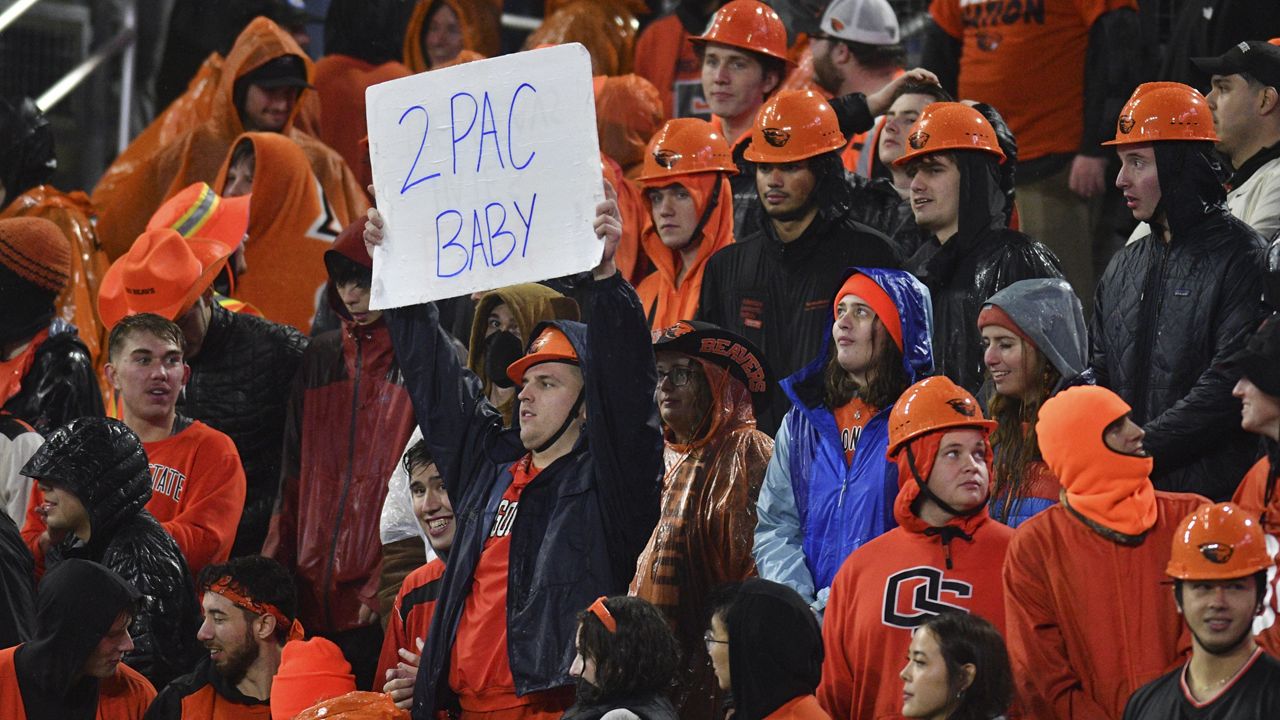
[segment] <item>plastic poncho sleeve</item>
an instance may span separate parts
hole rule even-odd
[[[612,277],[588,283],[586,317],[591,319],[586,333],[587,363],[584,389],[589,420],[585,429],[596,474],[596,488],[605,518],[631,520],[606,525],[619,584],[626,588],[635,572],[636,553],[645,546],[659,518],[664,445],[654,396],[657,374],[650,331],[640,301],[631,285],[616,272]]]
[[[480,379],[461,364],[449,335],[440,325],[438,308],[433,302],[388,310],[386,315],[395,355],[404,375],[404,384],[411,398],[417,422],[428,444],[449,496],[457,501],[465,492],[464,484],[477,477],[476,464],[488,460],[487,450],[492,446],[501,430],[501,415],[486,400]]]
[[[1144,447],[1155,461],[1154,475],[1174,469],[1216,448],[1223,433],[1239,424],[1240,404],[1232,395],[1234,380],[1223,366],[1228,357],[1241,349],[1266,313],[1261,301],[1262,290],[1259,257],[1251,252],[1237,255],[1223,274],[1222,291],[1216,310],[1217,327],[1213,329],[1214,357],[1186,395],[1145,425]]]
[[[1055,612],[1045,602],[1053,593],[1044,581],[1046,568],[1035,561],[1035,556],[1019,547],[1027,536],[1016,535],[1007,552],[1003,570],[1006,622],[1006,638],[1016,686],[1016,695],[1028,708],[1027,718],[1109,718],[1108,710],[1095,702],[1084,690],[1082,680],[1077,676],[1068,656],[1065,638],[1058,624]]]
[[[769,462],[757,504],[757,517],[753,553],[760,577],[786,585],[794,590],[818,612],[825,606],[825,593],[822,601],[818,603],[814,579],[806,563],[803,547],[803,534],[790,477],[790,439],[788,423],[784,421],[776,434],[773,455]]]

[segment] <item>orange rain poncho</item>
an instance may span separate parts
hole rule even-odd
[[[191,111],[204,118],[200,124],[168,143],[160,144],[160,133],[137,140],[111,165],[94,190],[93,201],[99,212],[98,232],[103,248],[113,260],[123,254],[142,231],[151,215],[167,198],[198,180],[211,183],[236,138],[245,131],[233,98],[235,80],[271,60],[287,54],[303,57],[309,79],[312,75],[311,62],[290,35],[268,19],[259,16],[241,34],[219,73],[216,91],[205,108],[201,95],[193,94]],[[337,213],[345,217],[358,215],[368,208],[368,199],[351,170],[337,153],[310,135],[295,128],[291,117],[283,133],[301,147]],[[298,105],[305,104],[306,91],[302,93]],[[183,119],[178,115],[173,122],[180,123]]]
[[[408,23],[405,33],[403,49],[403,63],[412,73],[416,73],[494,56],[500,54],[500,18],[501,4],[485,0],[419,0]],[[436,2],[443,2],[455,12],[462,30],[462,51],[452,62],[432,68],[423,50],[422,41],[428,14]]]
[[[601,151],[620,164],[627,178],[634,178],[640,171],[645,149],[651,138],[665,123],[661,95],[651,82],[639,75],[629,74],[621,76],[597,76],[593,77],[597,127]]]
[[[591,54],[593,75],[623,75],[631,72],[633,67],[638,21],[630,9],[624,3],[600,2],[593,0],[572,0],[566,3],[548,3],[546,18],[541,25],[528,36],[525,43],[525,49],[576,42],[582,43]]]
[[[329,279],[322,256],[353,218],[331,205],[308,165],[305,154],[292,140],[277,133],[247,133],[237,138],[252,141],[255,151],[255,167],[248,234],[245,249],[246,272],[237,279],[236,294],[238,298],[255,306],[270,320],[291,325],[306,333],[315,314],[317,293]],[[217,174],[214,189],[221,194],[224,190],[231,152]]]

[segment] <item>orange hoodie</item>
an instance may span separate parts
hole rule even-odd
[[[912,629],[939,612],[957,609],[979,615],[1004,632],[1005,608],[1000,570],[1014,531],[990,518],[984,505],[976,515],[952,518],[944,528],[931,528],[910,509],[920,493],[919,485],[899,463],[899,490],[893,510],[899,526],[850,553],[833,581],[824,619],[823,636],[826,651],[817,698],[833,718],[902,718],[902,682],[898,679],[910,644]],[[930,449],[916,448],[921,456],[935,457],[941,432],[914,441],[928,447],[933,439]]]
[[[239,277],[236,290],[239,298],[254,305],[269,319],[294,326],[305,333],[309,330],[316,308],[317,291],[329,280],[322,256],[352,218],[332,205],[308,166],[305,155],[294,142],[277,133],[246,133],[240,137],[252,142],[255,149],[255,169],[248,236],[245,246],[246,272]],[[229,153],[214,183],[215,190],[221,194],[225,186],[230,157]]]
[[[223,64],[216,91],[210,101],[203,122],[168,144],[126,150],[101,178],[92,196],[99,213],[98,231],[105,251],[112,260],[123,254],[143,230],[152,214],[165,200],[196,181],[212,182],[237,137],[245,131],[234,101],[234,81],[269,61],[287,54],[303,58],[309,79],[313,75],[311,61],[288,33],[263,16],[246,26]],[[293,127],[292,115],[282,132],[301,147],[336,212],[344,218],[362,214],[368,207],[368,197],[341,156],[315,138]],[[304,90],[294,108],[295,116],[308,92]]]
[[[1191,645],[1165,574],[1173,538],[1185,517],[1208,500],[1195,494],[1148,492],[1151,459],[1118,454],[1105,446],[1102,431],[1129,408],[1106,389],[1077,387],[1061,392],[1041,406],[1037,431],[1044,460],[1064,486],[1067,503],[1051,507],[1022,524],[1014,537],[1004,567],[1007,642],[1019,696],[1029,707],[1029,716],[1044,720],[1121,718],[1129,696],[1142,685],[1180,665]]]
[[[496,56],[500,51],[500,20],[501,2],[492,2],[488,0],[418,0],[406,28],[403,47],[403,63],[413,74],[433,69],[423,50],[423,37],[428,13],[437,2],[447,5],[457,16],[462,32],[462,51],[454,61],[438,66],[445,67],[464,62]]]
[[[644,229],[641,236],[641,247],[656,269],[636,287],[652,329],[663,329],[680,320],[694,319],[697,310],[706,261],[717,251],[733,242],[733,211],[731,186],[727,178],[719,174],[700,174],[674,178],[666,184],[681,183],[692,193],[700,218],[705,211],[712,192],[718,192],[717,204],[701,231],[701,238],[697,253],[680,284],[676,282],[680,261],[680,253],[666,247],[658,235],[653,219],[651,203],[644,197]]]
[[[1264,456],[1250,469],[1236,491],[1232,501],[1248,512],[1262,518],[1262,528],[1272,538],[1267,542],[1270,548],[1280,547],[1280,489],[1275,490],[1270,500],[1266,497],[1268,476],[1271,466],[1270,458]],[[1280,554],[1277,554],[1278,572],[1270,574],[1269,579],[1273,586],[1269,603],[1264,609],[1263,613],[1255,618],[1253,628],[1256,642],[1273,657],[1280,657],[1280,588]]]

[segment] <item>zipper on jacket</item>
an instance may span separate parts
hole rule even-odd
[[[1144,340],[1139,346],[1139,362],[1134,366],[1135,382],[1133,397],[1134,415],[1145,423],[1151,419],[1148,415],[1148,397],[1149,365],[1158,333],[1157,324],[1164,294],[1161,290],[1164,284],[1167,271],[1167,262],[1172,244],[1165,244],[1161,239],[1156,246],[1161,254],[1160,261],[1155,273],[1155,283],[1147,284],[1151,279],[1151,270],[1147,274],[1140,303],[1146,303],[1149,295],[1154,295],[1150,299],[1150,304],[1145,307],[1140,321],[1144,328]]]
[[[360,384],[362,371],[362,360],[363,344],[358,330],[354,335],[356,348],[356,356],[354,365],[352,399],[348,437],[348,452],[347,467],[338,506],[338,514],[335,520],[329,551],[329,556],[322,586],[324,594],[324,607],[326,620],[331,632],[335,630],[332,614],[331,599],[333,577],[336,560],[336,547],[342,524],[353,475]]]

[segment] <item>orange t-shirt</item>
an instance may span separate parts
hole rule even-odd
[[[184,430],[163,440],[142,444],[148,456],[153,494],[145,507],[176,541],[194,578],[205,565],[226,562],[236,534],[245,499],[246,483],[241,461],[233,441],[226,435],[199,421],[194,421]],[[36,558],[38,574],[43,574],[43,553],[39,552],[36,540],[47,528],[44,518],[35,511],[43,502],[43,493],[33,485],[22,533]]]
[[[111,677],[100,681],[98,703],[94,720],[141,720],[157,694],[150,682],[136,671],[121,662]],[[27,716],[17,679],[14,657],[19,646],[0,650],[0,716],[6,720],[25,720]]]
[[[510,534],[516,518],[521,493],[540,471],[532,465],[532,455],[527,455],[511,466],[512,481],[500,502],[475,573],[471,591],[466,600],[452,649],[449,681],[464,711],[477,712],[495,711],[527,704],[531,700],[517,696],[508,655],[507,605]]]
[[[1077,153],[1082,138],[1084,98],[1084,70],[1090,27],[1099,16],[1122,7],[1137,10],[1137,0],[933,0],[929,12],[940,28],[963,43],[959,65],[958,98],[986,102],[999,110],[1018,139],[1019,160],[1029,160],[1057,153]]]
[[[860,399],[856,397],[841,407],[835,409],[833,413],[839,430],[846,457],[846,463],[851,463],[860,435],[862,431],[875,413],[875,409]]]

